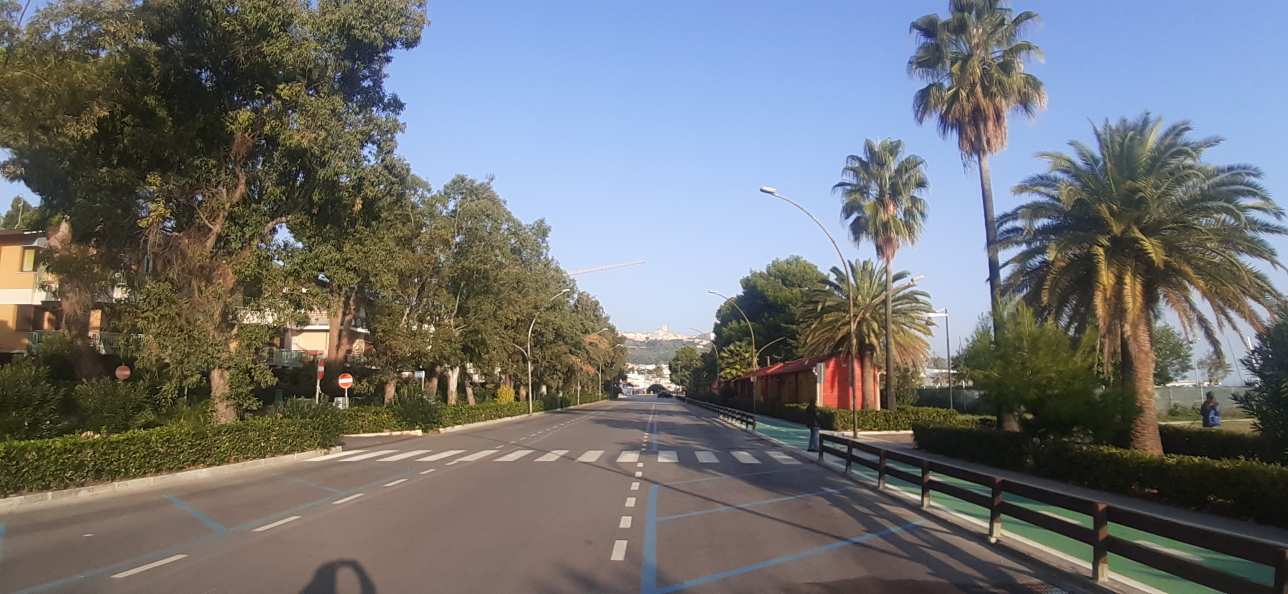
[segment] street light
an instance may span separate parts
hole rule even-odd
[[[846,259],[834,238],[819,219],[798,203],[789,198],[778,193],[776,188],[769,186],[761,186],[760,191],[766,194],[779,199],[795,207],[811,219],[829,240],[842,264],[842,270],[845,276],[847,293],[850,343],[850,358],[852,427],[852,436],[857,438],[857,371],[854,359],[858,356],[855,329],[853,282],[850,273],[850,264]]]
[[[766,349],[773,344],[788,337],[784,336],[773,340],[766,344],[761,347],[756,353],[756,357],[758,360],[759,355]],[[767,358],[767,366],[769,364]]]
[[[527,347],[524,351],[525,357],[527,364],[528,404],[528,415],[533,414],[533,399],[534,395],[532,381],[532,368],[531,343],[532,333],[539,315],[540,311],[538,310],[531,323],[527,335]],[[572,290],[569,288],[565,288],[557,293],[549,299],[546,303],[551,303],[564,294]]]
[[[932,312],[925,315],[925,317],[932,318],[937,318],[941,317],[945,319],[946,347],[946,357],[948,368],[948,393],[950,409],[954,409],[953,404],[953,367],[951,349],[951,340],[949,312],[946,307],[942,312]]]
[[[755,414],[756,410],[756,402],[755,387],[754,383],[755,373],[758,369],[757,359],[758,355],[755,344],[754,329],[748,317],[734,299],[713,290],[708,290],[707,293],[723,298],[727,302],[731,303],[738,311],[748,326],[750,336],[751,348],[753,352],[752,371],[751,382],[752,380],[752,413]]]

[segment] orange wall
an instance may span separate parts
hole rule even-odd
[[[21,272],[23,245],[2,245],[0,249],[0,289],[30,289],[36,287],[36,272]]]

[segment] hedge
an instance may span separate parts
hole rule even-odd
[[[914,437],[918,447],[927,451],[1002,468],[1021,471],[1094,489],[1133,496],[1192,509],[1288,528],[1288,507],[1282,503],[1288,492],[1288,467],[1250,460],[1220,459],[1170,454],[1160,457],[1122,448],[1081,444],[1058,440],[1039,442],[1019,433],[1007,433],[990,430],[920,425],[914,428]]]
[[[980,417],[961,414],[947,408],[915,407],[901,407],[893,411],[881,410],[859,410],[856,414],[858,431],[910,431],[916,423],[928,424],[974,426]],[[773,403],[757,402],[755,413],[779,418],[808,426],[808,405],[799,403]],[[850,431],[854,425],[851,410],[819,406],[816,410],[820,428],[826,430]],[[723,400],[716,399],[711,402],[751,412],[752,408],[749,399],[733,399]]]
[[[68,436],[37,440],[0,442],[0,497],[34,491],[54,490],[238,462],[334,446],[338,444],[340,435],[335,425],[272,417],[263,417],[229,424],[202,426],[174,424],[152,429],[135,430],[101,437]]]
[[[1218,459],[1229,459],[1244,458],[1273,463],[1282,463],[1285,459],[1282,452],[1276,452],[1272,444],[1257,434],[1169,425],[1159,425],[1164,451],[1170,454],[1197,456]]]
[[[341,411],[341,433],[346,434],[375,433],[390,431],[398,431],[412,428],[409,423],[400,418],[392,407],[378,406],[358,406]]]

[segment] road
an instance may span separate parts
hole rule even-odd
[[[163,490],[143,492],[0,516],[0,592],[304,592],[308,593],[443,592],[876,592],[1053,592],[1045,574],[993,551],[976,536],[943,526],[899,502],[779,450],[764,440],[716,421],[707,411],[665,399],[644,398],[607,402],[464,431],[420,437],[352,439],[341,454]]]

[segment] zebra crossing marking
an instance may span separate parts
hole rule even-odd
[[[802,463],[785,452],[779,451],[768,451],[767,454],[777,462],[788,465],[797,465]]]
[[[708,464],[718,463],[718,459],[715,453],[708,451],[697,451],[695,453],[699,463]]]
[[[454,465],[461,462],[470,462],[477,461],[501,451],[498,449],[491,449],[489,450],[484,450],[472,453],[448,462],[448,465]]]
[[[465,452],[465,450],[449,450],[437,453],[417,459],[418,462],[431,462],[460,454]]]
[[[657,458],[657,462],[662,463],[674,463],[678,462],[678,453],[673,450],[662,450],[658,452]]]
[[[760,464],[761,462],[751,454],[745,451],[736,450],[729,452],[738,462],[746,464]]]
[[[576,459],[579,462],[594,463],[603,455],[604,451],[602,450],[588,450]]]
[[[639,452],[633,451],[624,451],[620,453],[616,461],[620,463],[624,463],[637,462],[639,459]]]
[[[343,462],[349,462],[360,461],[396,453],[399,450],[377,450],[377,451],[360,454],[359,455],[340,459]]]
[[[379,459],[375,461],[382,462],[397,461],[402,460],[427,453],[431,450],[424,449],[422,450],[413,450]]]
[[[534,461],[539,462],[547,462],[554,461],[558,459],[564,455],[568,453],[568,450],[554,450],[540,457],[539,457]]]
[[[352,450],[348,450],[330,454],[323,455],[315,458],[311,458],[307,461],[316,462],[332,460],[337,458],[351,456],[366,451],[363,449],[356,449]]]
[[[524,449],[519,449],[493,460],[495,462],[511,462],[516,461],[532,453],[534,450]]]

